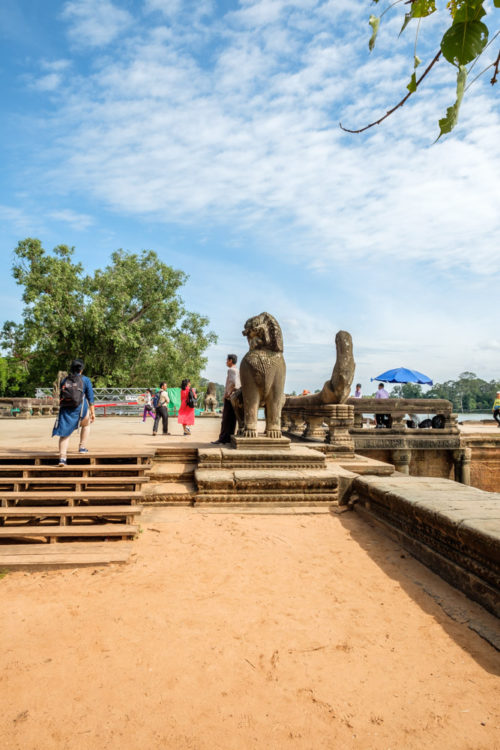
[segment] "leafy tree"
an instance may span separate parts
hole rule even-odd
[[[459,411],[490,410],[495,397],[496,391],[500,389],[500,381],[485,381],[472,372],[463,372],[458,377],[457,381],[450,380],[442,384],[436,384],[425,394],[427,398],[444,398],[451,401],[455,409]]]
[[[12,272],[18,284],[24,287],[23,298],[25,305],[22,323],[5,322],[1,334],[1,345],[17,371],[22,371],[24,392],[32,392],[36,385],[51,386],[59,370],[65,370],[74,357],[82,357],[86,363],[86,370],[97,386],[117,385],[124,386],[144,385],[165,379],[171,385],[178,385],[183,377],[190,377],[194,385],[206,361],[204,353],[209,344],[216,341],[216,335],[207,329],[208,318],[186,310],[178,291],[188,278],[186,274],[163,263],[153,251],[144,251],[139,255],[118,250],[112,254],[110,266],[85,276],[82,265],[72,261],[74,249],[63,245],[56,247],[52,254],[46,253],[38,239],[29,238],[17,244]]]
[[[423,394],[421,385],[416,383],[405,383],[403,384],[394,386],[390,393],[391,398],[398,398],[409,399],[422,398],[427,397]]]
[[[456,101],[448,108],[445,116],[439,120],[440,131],[438,137],[451,131],[457,123],[460,106],[465,92],[468,75],[483,53],[500,35],[498,30],[489,41],[490,32],[485,8],[486,0],[449,0],[444,7],[436,8],[436,0],[395,0],[379,16],[371,15],[368,21],[372,31],[369,43],[370,52],[374,47],[381,19],[390,10],[396,6],[403,5],[405,11],[400,34],[411,24],[415,28],[415,40],[413,58],[413,69],[410,80],[407,86],[408,92],[398,103],[379,119],[357,130],[351,130],[339,125],[343,130],[353,133],[359,133],[380,123],[405,104],[439,60],[443,58],[456,69],[457,81]],[[421,65],[422,61],[417,54],[417,42],[424,23],[431,29],[432,23],[424,20],[436,13],[446,17],[448,26],[441,40],[439,48],[421,75],[417,79],[417,68]],[[500,64],[500,50],[495,60],[480,72],[469,85],[489,69],[493,71],[490,82],[493,86],[498,80]],[[500,8],[500,0],[493,0],[494,8]],[[380,0],[372,0],[377,5]]]

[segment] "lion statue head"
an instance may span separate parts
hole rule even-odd
[[[283,352],[283,338],[280,326],[275,318],[267,312],[264,312],[251,318],[246,321],[242,335],[246,336],[248,341],[250,350],[260,349],[264,349],[276,352]]]

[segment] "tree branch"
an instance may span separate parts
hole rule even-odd
[[[400,102],[379,119],[360,129],[356,130],[347,129],[339,122],[339,127],[346,132],[356,134],[360,133],[374,126],[379,124],[392,114],[395,111],[405,103],[414,92],[410,91]],[[438,60],[441,54],[441,50],[439,50],[420,78],[416,82],[416,89],[429,72],[434,65]]]
[[[498,72],[499,74],[500,60],[500,50],[494,64],[494,70],[495,68],[494,74],[490,82],[492,86],[493,85],[497,82]]]
[[[127,320],[127,323],[132,324],[140,320],[151,305],[146,303],[143,307]]]

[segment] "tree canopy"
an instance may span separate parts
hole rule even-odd
[[[85,360],[87,373],[96,386],[143,386],[165,380],[171,385],[179,385],[182,378],[189,377],[195,384],[206,362],[204,353],[209,345],[216,341],[216,335],[208,329],[208,317],[186,310],[178,291],[188,278],[186,274],[162,262],[154,251],[142,251],[139,255],[119,250],[112,253],[110,266],[85,275],[82,264],[73,262],[74,249],[61,244],[48,254],[38,239],[28,238],[18,243],[14,252],[13,275],[17,283],[23,287],[23,323],[5,321],[0,336],[4,364],[0,371],[0,381],[5,393],[32,394],[36,386],[51,386],[59,370],[67,370],[71,360],[77,356]]]
[[[391,391],[390,395],[394,398],[431,398],[446,399],[452,402],[454,409],[459,411],[490,410],[497,390],[500,390],[500,381],[492,381],[488,382],[480,378],[474,373],[466,371],[460,374],[457,380],[450,380],[441,384],[437,383],[424,394],[420,385],[409,383],[395,386]]]
[[[460,106],[464,95],[469,74],[486,50],[499,37],[500,31],[496,31],[490,39],[490,28],[494,23],[493,18],[499,19],[496,13],[487,20],[485,6],[488,0],[450,0],[440,8],[436,8],[436,0],[398,0],[390,3],[379,16],[370,15],[369,22],[372,31],[368,45],[371,52],[374,48],[381,20],[385,14],[396,6],[403,6],[405,11],[400,32],[400,36],[411,23],[415,31],[415,39],[412,64],[413,69],[407,86],[408,92],[398,103],[379,119],[357,130],[340,127],[348,132],[359,133],[379,124],[404,104],[417,89],[421,83],[441,57],[456,69],[456,98],[454,104],[447,108],[446,115],[438,121],[440,130],[438,137],[451,131],[457,123]],[[433,24],[425,20],[436,13],[446,18],[447,27],[442,37],[439,47],[421,75],[417,76],[417,68],[423,63],[417,53],[417,45],[424,23],[431,29]],[[477,72],[472,82],[489,69],[492,73],[490,82],[493,86],[498,80],[500,64],[500,50],[495,59]],[[500,0],[493,0],[493,8],[500,8]],[[372,0],[373,4],[378,4],[380,0]]]

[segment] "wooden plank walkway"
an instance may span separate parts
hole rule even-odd
[[[17,570],[40,570],[54,568],[76,567],[87,565],[104,565],[116,563],[122,564],[128,561],[133,550],[133,543],[114,540],[113,542],[76,542],[53,544],[39,544],[41,543],[0,545],[0,571]]]
[[[75,524],[67,526],[62,525],[46,526],[42,525],[26,526],[8,526],[0,527],[0,539],[9,539],[35,537],[47,538],[50,541],[54,541],[59,538],[68,537],[76,538],[83,537],[119,537],[123,538],[130,537],[134,537],[138,531],[138,527],[130,524],[125,524],[118,523],[114,524],[90,524],[86,525],[82,524]]]

